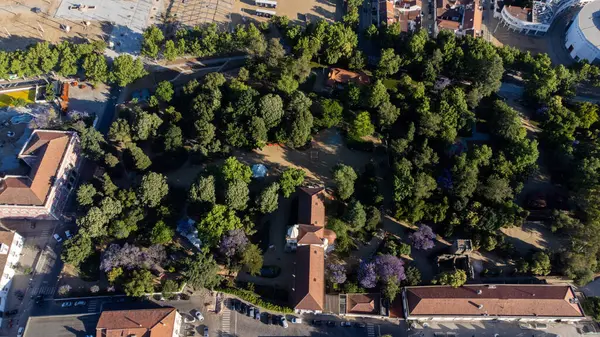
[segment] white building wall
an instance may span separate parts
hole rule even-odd
[[[172,337],[179,337],[180,335],[182,320],[182,316],[178,313],[180,312],[176,311],[176,315],[174,325],[173,334],[172,332]]]
[[[569,52],[571,57],[574,59],[587,59],[591,64],[596,58],[600,58],[600,50],[586,39],[578,24],[579,20],[579,14],[578,14],[569,28],[566,35],[565,47],[568,51],[572,47],[573,49]]]
[[[531,22],[521,20],[511,15],[506,6],[502,10],[501,14],[501,18],[504,25],[511,29],[522,33],[529,34],[543,34],[547,32],[550,26],[546,24]]]
[[[5,311],[6,301],[7,303],[7,298],[15,272],[14,266],[18,263],[23,248],[24,242],[23,237],[16,232],[8,252],[7,262],[0,276],[0,311]],[[0,325],[2,324],[2,320],[0,317]]]

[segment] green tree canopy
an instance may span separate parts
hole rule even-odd
[[[355,231],[359,230],[365,226],[367,218],[366,210],[365,212],[363,205],[357,200],[352,200],[348,206],[345,216],[345,221],[351,226],[351,230]]]
[[[80,232],[71,239],[65,241],[61,255],[63,262],[77,267],[91,255],[94,247],[91,241],[90,237]]]
[[[247,245],[242,254],[241,263],[244,267],[247,272],[251,275],[258,275],[263,265],[263,258],[262,253],[260,249],[257,245],[253,244]]]
[[[225,198],[227,206],[231,209],[236,210],[246,210],[249,197],[249,193],[248,184],[241,180],[236,179],[227,183],[227,186],[225,194]]]
[[[250,183],[252,174],[250,167],[240,162],[237,158],[233,156],[226,159],[222,167],[221,171],[224,179],[228,182],[236,180],[240,180],[246,184]]]
[[[354,192],[354,186],[355,182],[358,177],[355,171],[352,167],[343,164],[339,164],[335,169],[333,174],[335,183],[337,187],[337,194],[342,200],[346,200],[350,198]]]
[[[174,93],[173,85],[168,81],[161,81],[158,85],[155,93],[158,98],[164,102],[169,102],[172,100]]]
[[[96,196],[97,192],[93,185],[88,183],[89,184],[82,184],[77,191],[77,203],[82,206],[89,206],[93,204],[94,202],[94,197]]]
[[[183,268],[182,273],[186,283],[196,289],[206,288],[207,289],[212,289],[220,283],[220,276],[218,275],[219,267],[212,257],[212,255],[205,251],[204,251],[191,258],[186,258],[183,262]]]
[[[538,275],[545,276],[550,274],[551,268],[551,264],[549,255],[543,252],[538,252],[533,255],[532,260],[530,264],[530,270],[534,275]]]
[[[145,204],[150,207],[157,207],[163,199],[168,193],[169,188],[167,184],[167,178],[161,174],[153,172],[150,172],[143,176],[138,191],[141,202]]]
[[[283,172],[279,180],[279,184],[281,188],[282,194],[287,198],[295,191],[297,187],[301,185],[304,181],[305,177],[305,171],[299,168],[287,167]]]
[[[358,114],[352,123],[349,132],[349,136],[355,139],[360,140],[360,138],[371,135],[373,134],[375,130],[373,125],[371,121],[369,113],[367,111],[363,111]]]
[[[154,277],[150,271],[144,269],[140,270],[134,270],[131,277],[128,281],[123,284],[125,293],[129,296],[140,297],[147,293],[154,293]]]
[[[189,200],[193,202],[204,202],[212,204],[216,202],[215,184],[215,180],[214,176],[210,175],[211,176],[201,176],[196,182],[192,184],[189,194]]]
[[[156,223],[152,229],[150,236],[150,242],[153,244],[161,244],[163,245],[172,242],[173,237],[174,233],[173,229],[168,226],[165,222],[161,220]]]
[[[279,190],[280,186],[276,181],[262,191],[256,203],[258,206],[260,211],[264,214],[273,213],[278,207]]]
[[[110,81],[115,83],[121,87],[124,87],[138,79],[148,74],[144,67],[142,62],[139,58],[134,60],[132,56],[128,54],[123,54],[116,57],[113,64],[112,71],[110,74],[109,79]]]
[[[457,288],[465,284],[467,280],[467,276],[465,271],[460,269],[452,272],[445,272],[440,274],[437,278],[438,282],[442,285],[449,285],[455,288]]]
[[[234,211],[227,208],[226,206],[217,204],[206,214],[198,224],[199,237],[204,244],[213,247],[217,244],[225,232],[230,230],[242,228],[243,225],[240,219],[236,216]]]

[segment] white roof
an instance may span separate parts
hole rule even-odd
[[[591,1],[586,5],[582,8],[577,17],[578,19],[578,25],[581,31],[585,37],[587,41],[594,45],[598,48],[600,48],[600,1]]]

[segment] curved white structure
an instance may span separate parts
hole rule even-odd
[[[573,6],[582,6],[594,0],[544,0],[533,2],[533,8],[523,8],[515,6],[505,6],[502,10],[500,17],[503,25],[509,29],[522,33],[536,35],[542,35],[547,32],[555,18],[567,9]]]
[[[591,63],[600,62],[600,1],[596,0],[584,6],[574,19],[566,34],[565,49],[566,47],[572,57],[576,60],[585,59]]]

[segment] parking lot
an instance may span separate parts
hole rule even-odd
[[[373,337],[380,336],[383,329],[380,325],[385,324],[387,330],[391,330],[395,336],[401,333],[400,327],[392,322],[370,319],[341,319],[337,316],[327,315],[285,315],[261,312],[258,317],[249,315],[248,305],[243,302],[233,299],[228,299],[220,315],[221,324],[219,330],[223,336],[340,336],[366,336]],[[286,319],[285,327],[281,320],[282,316]]]

